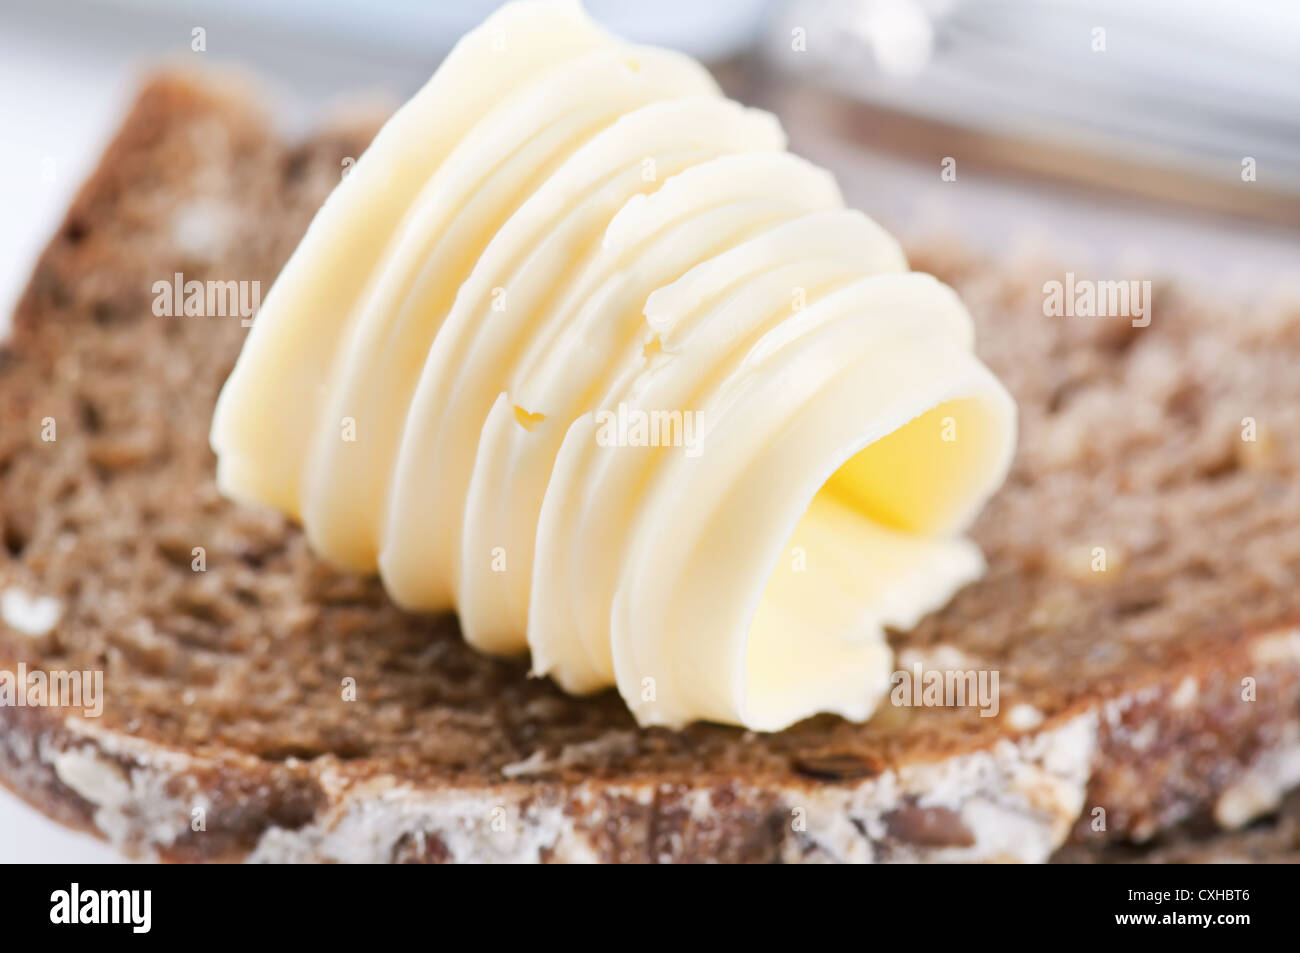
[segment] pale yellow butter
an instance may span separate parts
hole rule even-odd
[[[788,153],[777,121],[724,99],[701,66],[675,53],[625,44],[598,29],[573,1],[509,3],[461,42],[425,88],[392,118],[324,206],[268,296],[218,404],[212,434],[223,492],[288,511],[324,557],[363,572],[378,571],[396,602],[415,611],[456,609],[469,643],[492,653],[532,652],[534,668],[578,694],[616,685],[641,724],[679,725],[702,718],[773,731],[823,710],[865,720],[887,689],[892,661],[882,627],[910,627],[984,570],[979,550],[959,535],[1004,478],[1014,448],[1015,403],[972,353],[972,322],[951,290],[908,268],[897,243],[864,215],[845,209],[831,176]]]

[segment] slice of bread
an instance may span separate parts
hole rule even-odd
[[[39,263],[0,359],[0,669],[104,672],[102,716],[49,707],[0,707],[0,780],[54,818],[98,833],[131,854],[169,859],[468,861],[1046,860],[1059,845],[1135,842],[1200,816],[1234,827],[1272,809],[1300,779],[1300,476],[1300,309],[1213,308],[1175,288],[1157,287],[1149,328],[1118,319],[1044,318],[1042,283],[1062,273],[1024,268],[1012,276],[953,252],[913,253],[914,266],[954,284],[975,313],[983,356],[1021,402],[1022,438],[1015,472],[974,529],[991,570],[913,632],[892,636],[901,668],[998,672],[998,710],[886,705],[866,726],[821,716],[771,736],[700,723],[680,732],[638,729],[615,694],[572,699],[516,662],[482,657],[461,642],[453,619],[407,616],[389,604],[378,582],[338,572],[311,555],[300,533],[276,514],[233,505],[217,494],[207,436],[214,399],[247,333],[239,318],[155,315],[155,281],[271,281],[320,203],[375,127],[336,128],[296,147],[282,144],[246,98],[187,77],[151,81]],[[1258,440],[1242,440],[1247,416]]]
[[[1146,844],[1139,846],[1117,843],[1100,848],[1071,844],[1056,853],[1053,860],[1057,863],[1151,864],[1155,863],[1200,864],[1255,864],[1300,863],[1300,791],[1293,791],[1284,801],[1276,814],[1241,830],[1215,832],[1205,823],[1190,822],[1163,833]]]

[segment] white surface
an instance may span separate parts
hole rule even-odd
[[[52,821],[20,801],[6,790],[0,789],[0,864],[21,863],[86,863],[101,864],[126,862],[123,857],[105,843],[90,835],[70,830]]]

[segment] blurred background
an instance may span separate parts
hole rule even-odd
[[[687,51],[710,64],[732,96],[779,113],[796,151],[836,172],[848,200],[908,241],[950,240],[1010,264],[1029,257],[1053,259],[1076,271],[1174,279],[1203,285],[1208,296],[1300,297],[1300,3],[1287,0],[669,0],[586,0],[591,13],[618,34]],[[267,89],[266,106],[291,135],[300,134],[329,112],[360,102],[397,104],[423,84],[454,41],[500,4],[489,0],[0,0],[0,336],[38,255],[123,115],[143,75],[162,64],[243,69]],[[0,860],[113,860],[98,842],[63,831],[0,790]]]

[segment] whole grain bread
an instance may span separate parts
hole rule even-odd
[[[214,401],[247,333],[239,318],[155,315],[153,283],[172,279],[269,282],[375,124],[334,127],[301,144],[284,144],[247,95],[208,80],[168,74],[149,83],[38,265],[0,358],[0,669],[104,672],[102,716],[49,707],[0,707],[0,781],[54,818],[101,835],[133,855],[178,860],[568,861],[1045,860],[1056,850],[1138,843],[1195,820],[1236,828],[1272,811],[1300,773],[1300,308],[1215,307],[1174,287],[1157,287],[1148,328],[1121,320],[1044,318],[1041,283],[1062,271],[1025,266],[1009,272],[953,250],[913,250],[913,264],[954,285],[975,313],[982,355],[1021,403],[1021,447],[1013,475],[974,528],[990,572],[912,632],[891,635],[901,667],[998,671],[999,710],[886,706],[865,726],[821,716],[771,736],[700,723],[680,732],[638,729],[614,693],[578,700],[527,674],[526,662],[485,658],[462,644],[454,619],[408,616],[390,605],[377,581],[337,571],[312,556],[298,530],[274,513],[233,505],[217,493],[207,435]]]
[[[1276,813],[1252,823],[1240,830],[1218,831],[1203,819],[1193,820],[1162,833],[1141,845],[1118,842],[1099,847],[1070,844],[1058,851],[1052,859],[1056,863],[1153,864],[1300,864],[1300,791],[1293,791],[1284,801]]]

